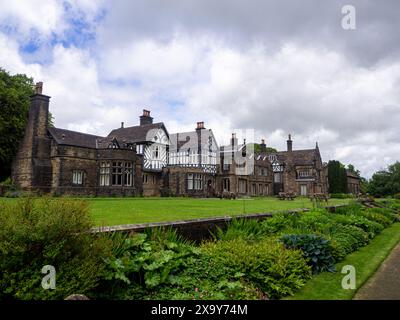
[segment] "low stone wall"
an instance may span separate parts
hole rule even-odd
[[[272,217],[273,213],[258,213],[254,214],[250,214],[233,216],[228,216],[209,218],[196,219],[175,221],[171,222],[161,222],[141,224],[131,224],[94,228],[92,232],[100,232],[104,233],[119,232],[130,234],[140,233],[149,228],[164,228],[166,229],[171,228],[177,231],[177,233],[190,240],[197,242],[211,238],[212,233],[216,232],[217,228],[225,229],[233,219],[252,219],[261,220]],[[311,210],[306,208],[304,209],[300,209],[285,211],[285,213],[290,214],[306,212]],[[347,206],[345,205],[340,205],[334,206],[324,207],[330,212],[335,212],[337,208]]]

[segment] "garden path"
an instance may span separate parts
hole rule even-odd
[[[400,300],[400,243],[398,243],[381,265],[375,273],[360,289],[356,294],[354,298],[356,300]]]

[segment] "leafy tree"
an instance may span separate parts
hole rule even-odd
[[[260,144],[256,143],[253,144],[254,148],[254,152],[259,153],[261,152],[261,149]],[[277,152],[277,149],[271,147],[267,147],[266,150],[267,153],[273,153]]]
[[[347,168],[348,171],[353,173],[359,177],[360,177],[360,171],[356,169],[355,169],[354,165],[350,164],[349,165],[348,163]]]
[[[0,67],[0,182],[10,175],[12,159],[16,154],[19,142],[23,136],[25,127],[27,122],[30,99],[29,97],[34,93],[33,88],[33,79],[21,74],[11,75],[6,71]]]
[[[329,192],[332,193],[347,193],[347,180],[346,169],[344,165],[338,161],[334,160],[332,160],[328,162],[328,170]]]
[[[369,183],[368,190],[369,193],[375,196],[382,196],[393,195],[400,192],[400,162],[397,162],[389,166],[386,170],[382,170],[374,173]]]

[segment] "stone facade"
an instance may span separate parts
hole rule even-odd
[[[12,166],[12,178],[14,185],[24,190],[56,194],[107,196],[115,195],[122,196],[133,196],[142,194],[142,167],[143,157],[137,154],[135,150],[128,148],[113,149],[103,144],[101,137],[60,129],[48,127],[49,97],[42,94],[37,86],[36,94],[32,96],[28,122],[24,137],[20,144],[18,152]]]
[[[272,166],[264,149],[257,153],[250,150],[246,144],[238,145],[236,137],[233,133],[230,145],[221,147],[220,156],[220,162],[217,179],[217,189],[219,194],[232,193],[236,196],[265,196],[272,195],[273,191],[273,173]]]
[[[361,191],[360,185],[361,181],[360,177],[358,176],[354,173],[348,170],[346,171],[347,181],[347,193],[357,195],[362,192]]]
[[[311,195],[315,193],[326,193],[328,189],[326,169],[322,163],[318,145],[314,149],[302,150],[293,150],[291,136],[287,142],[287,151],[268,153],[264,140],[260,145],[260,149],[257,153],[250,149],[252,145],[244,143],[239,146],[235,134],[232,137],[230,145],[219,147],[211,129],[206,129],[203,122],[198,122],[194,131],[178,133],[170,135],[162,122],[154,123],[149,110],[143,110],[139,125],[125,128],[122,122],[120,128],[112,130],[108,136],[102,137],[48,126],[49,104],[50,97],[42,94],[42,86],[39,82],[31,99],[28,124],[12,167],[12,179],[15,186],[23,190],[38,191],[45,193],[96,196],[175,196],[214,197],[228,194],[236,196],[266,196],[276,194],[281,191],[295,192],[299,195]]]

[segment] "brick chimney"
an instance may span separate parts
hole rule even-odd
[[[292,145],[291,134],[289,134],[287,142],[287,151],[291,152],[292,150]]]
[[[231,142],[231,146],[234,147],[232,146],[237,146],[238,144],[238,139],[236,137],[236,133],[232,133]]]
[[[204,123],[202,120],[201,122],[197,122],[197,125],[196,130],[200,130],[205,129],[204,124]]]
[[[30,98],[30,105],[27,125],[26,125],[24,137],[20,143],[18,151],[12,167],[12,181],[18,188],[30,190],[38,188],[45,192],[50,191],[51,183],[50,142],[48,135],[49,105],[50,97],[42,94],[43,88],[43,83],[39,82],[35,84],[34,93]]]
[[[153,119],[150,115],[150,111],[145,109],[143,109],[143,113],[141,117],[140,115],[140,123],[141,127],[143,125],[151,124],[153,123]]]
[[[264,139],[261,139],[260,148],[261,153],[266,153],[266,144]]]

